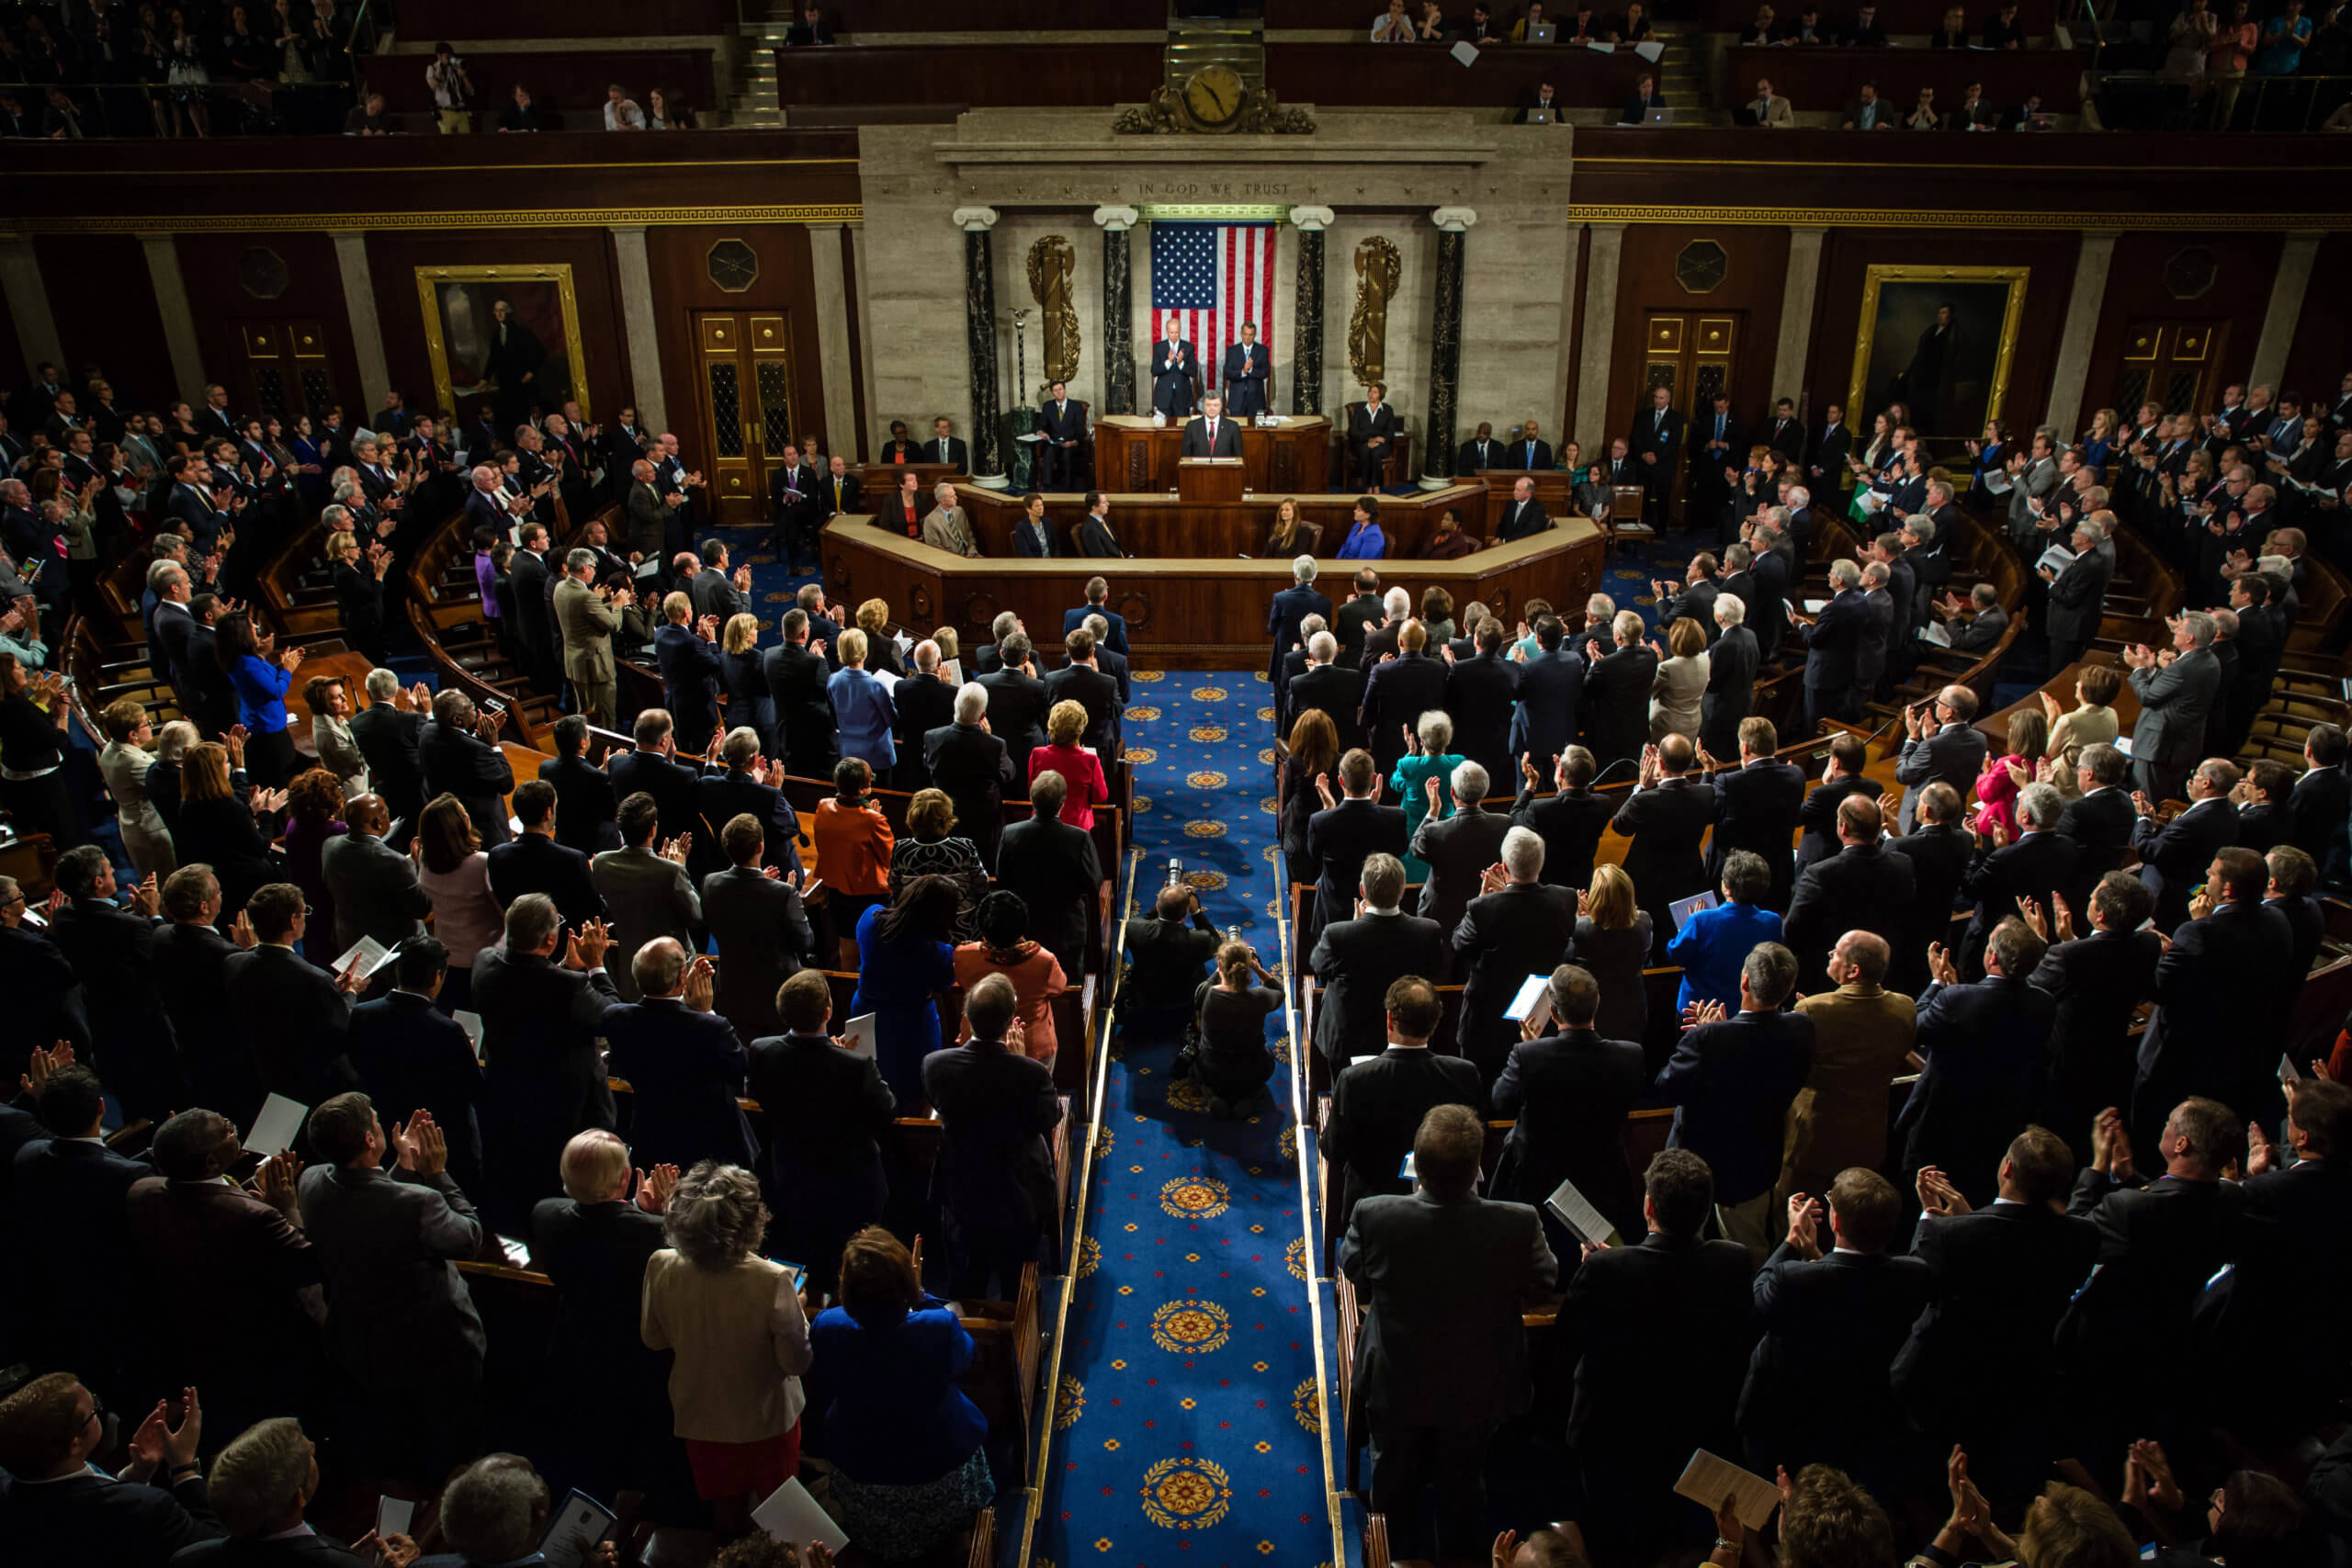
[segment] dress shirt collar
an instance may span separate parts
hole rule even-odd
[[[1411,1043],[1391,1040],[1385,1044],[1388,1051],[1428,1051],[1429,1047],[1426,1042],[1419,1043]]]
[[[316,1531],[306,1522],[299,1522],[295,1527],[260,1538],[265,1540],[276,1540],[298,1539],[314,1536]]]
[[[1401,911],[1399,907],[1369,907],[1363,911],[1364,917],[1392,917],[1399,915]]]
[[[55,1142],[90,1145],[103,1146],[106,1140],[101,1136],[75,1136],[55,1139]]]

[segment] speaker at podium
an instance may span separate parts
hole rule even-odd
[[[1240,502],[1244,496],[1246,473],[1244,460],[1238,457],[1182,457],[1177,464],[1178,498],[1181,502],[1197,504],[1225,504]]]

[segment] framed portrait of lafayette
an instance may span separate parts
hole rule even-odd
[[[1848,404],[1849,423],[1857,432],[1868,432],[1876,415],[1896,401],[1908,407],[1912,423],[1925,437],[1953,441],[1978,437],[1986,420],[1997,417],[2005,400],[2030,269],[2027,267],[1886,265],[1867,268]]]
[[[580,401],[583,414],[590,413],[572,270],[569,264],[524,264],[510,265],[417,267],[415,275],[438,407],[462,423],[485,401],[498,430],[510,433],[538,407],[558,412],[568,399]]]

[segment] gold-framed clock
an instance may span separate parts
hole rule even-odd
[[[1193,72],[1185,81],[1181,94],[1182,107],[1194,130],[1215,132],[1230,130],[1238,125],[1248,96],[1240,75],[1227,65],[1212,63]]]

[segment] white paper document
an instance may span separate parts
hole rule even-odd
[[[838,1552],[849,1543],[849,1538],[820,1507],[800,1482],[796,1478],[788,1480],[752,1512],[752,1521],[774,1539],[800,1546],[821,1541],[830,1551]]]
[[[1996,496],[2008,494],[2014,487],[2012,479],[2006,470],[1995,469],[1983,475],[1983,483],[1987,491]]]
[[[2120,735],[2109,743],[2129,759],[2132,756],[2132,737],[2123,735]]]
[[[1592,1246],[1606,1247],[1620,1245],[1622,1238],[1617,1230],[1581,1193],[1571,1181],[1565,1180],[1544,1201],[1544,1207],[1580,1241]]]
[[[1529,975],[1506,1010],[1505,1018],[1511,1022],[1532,1022],[1540,1033],[1550,1016],[1549,976]]]
[[[1453,58],[1466,67],[1472,65],[1479,56],[1479,51],[1467,41],[1457,41],[1450,51]]]
[[[2037,570],[2048,569],[2054,574],[2062,573],[2076,558],[2072,550],[2063,546],[2052,545],[2036,561]]]
[[[396,1535],[410,1535],[415,1506],[415,1502],[380,1495],[376,1522],[376,1532],[379,1539]]]
[[[1613,43],[1597,40],[1588,40],[1586,47],[1592,51],[1613,55],[1616,47]]]
[[[394,950],[387,948],[371,937],[364,936],[334,961],[333,970],[339,975],[357,960],[359,976],[363,978],[371,977],[392,958]]]
[[[1743,1526],[1750,1531],[1762,1529],[1781,1501],[1776,1483],[1703,1450],[1696,1450],[1674,1489],[1676,1494],[1701,1505],[1712,1515],[1729,1497]]]
[[[1931,620],[1928,625],[1918,630],[1918,639],[1937,647],[1948,649],[1952,646],[1950,631],[1944,624]]]
[[[287,1152],[300,1131],[310,1108],[280,1095],[270,1092],[254,1123],[251,1134],[243,1141],[247,1151],[266,1158]]]
[[[1655,64],[1662,57],[1663,44],[1657,41],[1645,39],[1634,44],[1634,51],[1646,62]]]
[[[851,1054],[865,1060],[872,1061],[876,1059],[876,1014],[870,1013],[852,1018],[842,1031],[842,1038],[846,1041]]]
[[[538,1551],[550,1568],[582,1568],[589,1562],[595,1547],[609,1536],[617,1518],[615,1512],[574,1488],[550,1517]]]
[[[484,1024],[480,1013],[457,1009],[451,1016],[466,1033],[472,1046],[478,1064],[483,1060]]]
[[[1818,615],[1826,606],[1828,602],[1826,599],[1808,599],[1801,600],[1804,610],[1809,615]]]

